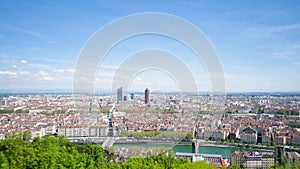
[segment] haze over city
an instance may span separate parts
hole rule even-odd
[[[2,92],[42,91],[72,91],[73,77],[78,57],[87,40],[99,29],[114,20],[127,15],[146,12],[159,12],[166,13],[180,17],[193,24],[202,31],[211,42],[218,54],[224,70],[226,85],[226,91],[231,92],[300,91],[300,82],[298,74],[300,70],[300,13],[300,5],[298,1],[258,1],[252,2],[228,1],[133,1],[126,2],[118,1],[89,1],[85,2],[79,1],[72,2],[68,1],[59,2],[51,1],[2,1],[0,9],[0,87]],[[210,79],[202,62],[195,57],[194,53],[181,43],[168,37],[148,34],[129,38],[119,44],[111,50],[99,65],[97,74],[95,78],[95,91],[104,92],[111,92],[113,76],[121,62],[134,52],[147,48],[157,48],[167,50],[176,55],[191,71],[195,78],[199,91],[212,91]],[[153,91],[178,91],[179,89],[175,81],[165,73],[157,70],[150,70],[138,74],[132,81],[129,90],[142,92],[147,86]]]

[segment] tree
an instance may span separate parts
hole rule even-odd
[[[194,138],[193,132],[188,132],[185,138],[186,139],[190,140]]]
[[[275,142],[271,142],[271,146],[276,146],[276,143]]]
[[[209,164],[204,161],[198,161],[196,162],[188,162],[183,164],[178,167],[180,169],[215,169],[215,167],[213,167],[213,166]]]
[[[287,169],[291,169],[290,161],[288,160],[287,160],[284,165],[284,168]]]
[[[29,130],[22,133],[22,139],[25,141],[29,141],[31,137],[31,132]]]
[[[141,157],[134,157],[122,163],[116,163],[114,154],[108,150],[105,150],[100,146],[96,144],[89,144],[79,145],[69,142],[66,138],[61,137],[46,136],[42,138],[35,138],[31,143],[19,137],[5,139],[0,141],[0,168],[37,168],[41,169],[56,168],[81,168],[88,169],[101,168],[132,169],[139,168],[148,169],[152,168],[161,169],[186,168],[213,168],[212,166],[204,162],[199,162],[193,163],[189,162],[185,159],[177,159],[170,153],[170,155],[160,154],[155,156]]]
[[[107,165],[107,168],[110,169],[121,169],[121,165],[118,163],[113,162],[109,162]]]
[[[0,152],[0,168],[3,169],[9,169],[9,164],[8,160],[5,155],[5,154],[2,153],[4,152]]]
[[[86,149],[88,155],[92,158],[95,163],[95,166],[99,168],[104,168],[105,165],[106,167],[106,160],[104,154],[104,149],[102,147],[95,144],[88,144],[84,145]]]
[[[293,169],[299,169],[300,167],[299,161],[296,159],[294,159],[293,164]]]

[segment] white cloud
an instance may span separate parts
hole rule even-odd
[[[277,58],[283,58],[281,59],[287,58],[293,55],[295,53],[291,51],[287,51],[283,50],[284,51],[277,51],[273,52],[273,55]]]
[[[66,69],[66,72],[73,73],[75,72],[75,69]]]
[[[38,74],[42,76],[49,76],[49,74],[47,72],[43,71],[37,71]]]
[[[281,48],[283,49],[276,50],[272,52],[273,57],[276,59],[289,59],[293,57],[298,57],[300,53],[300,45],[298,44],[294,44],[292,45],[288,45],[284,47]]]
[[[0,71],[0,75],[7,75],[12,76],[16,76],[19,75],[15,72],[9,71]]]
[[[72,64],[70,63],[72,62],[61,59],[46,58],[44,57],[31,57],[33,58],[29,58],[32,60],[42,62],[56,63],[63,64]]]
[[[225,78],[236,78],[237,76],[233,74],[225,73]]]
[[[300,44],[295,44],[287,46],[290,48],[288,49],[300,49]]]
[[[58,73],[62,73],[66,71],[63,69],[54,69],[51,71]]]
[[[211,74],[211,76],[209,77],[214,78],[224,78],[222,77],[227,78],[235,78],[236,76],[237,75],[230,74],[223,72],[225,73],[215,73]]]
[[[27,71],[19,71],[18,73],[21,75],[28,75],[31,74]]]
[[[112,83],[112,79],[106,78],[96,78],[95,81],[97,83],[107,84],[111,84]]]
[[[15,65],[13,65],[11,66],[15,69],[19,68]]]
[[[144,87],[145,86],[151,86],[154,84],[152,82],[144,81],[136,81],[132,82],[130,86],[134,86],[135,87],[140,86]]]
[[[291,24],[287,25],[282,25],[270,27],[269,32],[272,33],[282,32],[292,30],[296,30],[300,29],[300,24]]]
[[[27,64],[27,62],[28,61],[24,60],[19,61],[24,64]]]
[[[40,77],[42,78],[38,78],[38,80],[49,81],[51,81],[55,79],[52,77]]]
[[[298,23],[296,24],[279,25],[273,26],[267,26],[269,27],[263,26],[256,26],[247,28],[246,30],[242,32],[244,34],[242,35],[250,36],[256,38],[271,38],[275,36],[279,36],[277,35],[281,33],[285,33],[285,34],[290,31],[296,31],[300,29],[300,23]]]
[[[54,80],[54,78],[49,76],[49,73],[48,73],[44,71],[37,71],[37,77],[38,75],[37,79],[40,80],[46,80],[47,81]]]
[[[42,37],[40,33],[34,31],[21,28],[17,28],[19,27],[15,28],[16,31],[22,33],[23,33],[34,36],[40,38]]]
[[[70,73],[74,73],[75,71],[75,69],[54,69],[51,71],[58,73],[64,73],[65,72]]]
[[[62,76],[57,79],[64,80],[73,80],[73,77],[67,76]]]

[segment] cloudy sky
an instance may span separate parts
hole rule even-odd
[[[0,6],[0,91],[61,90],[72,90],[74,73],[80,52],[87,41],[95,32],[112,21],[124,16],[144,12],[157,12],[168,13],[182,18],[193,24],[204,33],[211,42],[218,54],[224,70],[227,91],[300,91],[300,1],[260,1],[237,1],[233,0],[227,1],[137,1],[101,1],[91,0],[85,1],[81,0],[77,1],[66,0],[58,1],[44,1],[3,0]],[[129,56],[137,51],[152,48],[164,49],[173,53],[191,70],[200,91],[212,91],[210,80],[203,63],[195,57],[193,53],[183,45],[173,39],[156,35],[145,35],[130,38],[122,42],[113,48],[99,65],[94,81],[95,91],[110,91],[114,75],[120,64]],[[143,91],[147,87],[154,91],[173,91],[180,90],[175,80],[165,72],[154,69],[138,73],[132,79],[129,90]]]

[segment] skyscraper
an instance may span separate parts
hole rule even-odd
[[[148,104],[150,100],[149,98],[150,96],[150,91],[147,87],[145,90],[145,104]]]
[[[121,87],[117,89],[117,103],[118,103],[123,100],[123,87]]]
[[[134,93],[131,93],[131,100],[134,100],[135,98],[135,97]],[[300,112],[300,111],[299,110],[299,112]]]

